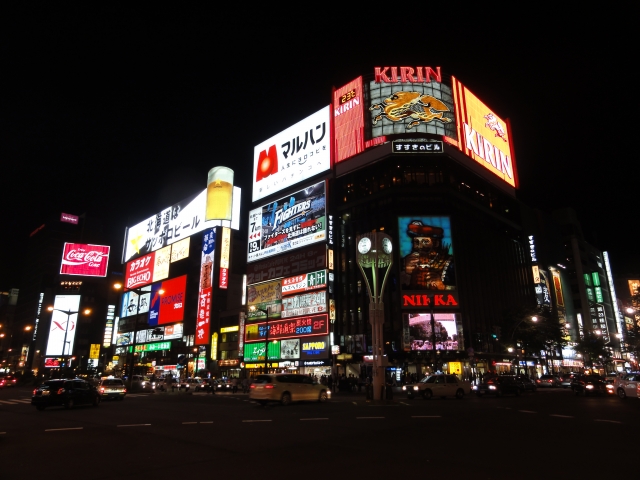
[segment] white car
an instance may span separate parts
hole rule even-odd
[[[427,375],[423,379],[416,383],[402,386],[402,391],[407,393],[407,398],[411,399],[417,396],[421,396],[426,399],[436,396],[442,397],[453,396],[458,399],[462,399],[466,393],[467,396],[471,391],[471,386],[470,382],[459,379],[456,375],[444,374]]]
[[[627,397],[631,397],[640,398],[640,373],[632,373],[616,379],[614,384],[615,392],[619,397],[623,399]]]

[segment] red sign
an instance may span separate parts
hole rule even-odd
[[[427,306],[436,308],[441,307],[457,307],[458,305],[457,293],[452,291],[447,293],[434,293],[426,294],[422,293],[418,294],[403,294],[402,299],[403,303],[403,307],[407,308],[414,307],[419,307],[421,308]]]
[[[288,320],[281,320],[250,324],[245,327],[246,331],[245,342],[250,342],[268,339],[280,339],[296,337],[302,337],[314,335],[326,335],[329,333],[328,328],[328,314],[299,317]]]
[[[184,314],[184,310],[186,283],[187,275],[160,282],[152,285],[149,315],[149,325],[160,325],[174,323],[183,320]]]
[[[208,338],[210,330],[210,313],[211,309],[212,287],[199,290],[199,298],[198,311],[196,323],[196,330],[195,345],[204,345],[208,344]]]
[[[125,278],[125,289],[132,289],[147,285],[153,282],[154,260],[155,252],[145,255],[127,263],[126,265]]]
[[[65,243],[64,246],[60,274],[86,276],[98,276],[102,277],[106,276],[107,271],[110,248],[109,246],[69,243]]]
[[[77,225],[79,221],[79,217],[77,216],[65,213],[61,213],[60,221],[63,222],[75,224]]]
[[[45,368],[56,368],[60,367],[60,360],[57,358],[45,358]]]
[[[344,86],[334,91],[333,99],[334,119],[335,145],[335,162],[337,163],[364,151],[364,116],[363,93],[362,76]]]
[[[278,172],[278,159],[276,147],[275,145],[271,145],[268,150],[262,150],[259,155],[258,162],[258,166],[256,174],[256,182],[257,182],[269,176]]]
[[[426,66],[418,66],[414,69],[413,67],[402,66],[400,67],[375,67],[375,83],[430,83],[432,75],[435,81],[442,83],[442,77],[440,67],[435,67],[435,71],[432,67]],[[400,77],[397,76],[399,71]]]

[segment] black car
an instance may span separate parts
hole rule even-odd
[[[68,409],[78,405],[92,405],[96,407],[100,404],[100,395],[96,388],[83,379],[56,379],[46,381],[34,390],[31,402],[38,410],[43,410],[47,407],[54,406],[63,406]]]
[[[522,383],[524,390],[524,392],[536,392],[537,390],[537,386],[535,381],[526,376],[520,376],[520,375],[516,377],[516,380]]]
[[[606,378],[599,375],[590,374],[588,375],[579,375],[574,378],[571,384],[571,388],[575,395],[581,395],[585,396],[593,394],[604,395],[608,394]]]
[[[523,383],[514,376],[501,375],[501,376],[492,377],[487,379],[482,383],[473,387],[473,389],[479,397],[480,397],[486,394],[494,395],[498,397],[507,394],[512,394],[518,396],[526,390]]]

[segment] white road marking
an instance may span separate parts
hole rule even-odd
[[[441,418],[441,416],[439,415],[437,415],[432,416],[413,416],[410,418]]]
[[[199,422],[202,424],[213,424],[213,421],[202,421],[204,422]]]
[[[183,425],[190,424],[196,424],[199,422],[195,421],[197,422],[182,422]]]
[[[410,405],[410,404],[403,402],[398,402],[404,405]]]
[[[10,401],[0,400],[0,403],[5,404],[14,405],[18,403],[15,401]]]
[[[351,402],[355,405],[357,405],[357,402]]]
[[[6,432],[0,432],[0,435],[2,435],[6,434]]]
[[[356,419],[385,419],[385,417],[356,417]]]
[[[594,421],[598,422],[602,422],[618,424],[622,424],[623,423],[619,421],[605,420],[597,419]]]
[[[15,400],[15,401],[26,404],[30,404],[31,402],[30,398],[29,400],[25,399],[19,399]]]
[[[117,427],[128,427],[145,426],[151,426],[151,424],[130,424],[128,425],[117,425]]]
[[[309,421],[324,420],[328,420],[328,418],[302,418],[299,420],[304,421]]]
[[[564,418],[576,418],[573,416],[563,415],[555,414],[551,414],[549,415],[553,417]]]
[[[531,414],[539,413],[535,411],[523,410],[519,410],[519,412],[524,413],[533,413]]]
[[[261,422],[271,422],[272,420],[268,419],[270,420],[243,420],[242,422],[246,423]]]
[[[61,431],[72,430],[81,430],[84,428],[82,427],[71,427],[69,428],[48,429],[45,429],[45,432]]]

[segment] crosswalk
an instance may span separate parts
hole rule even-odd
[[[26,398],[16,398],[4,399],[0,399],[0,407],[4,405],[12,405],[27,404],[31,404],[31,398],[30,397]],[[127,394],[125,398],[136,397],[142,397],[149,396],[149,394]]]

